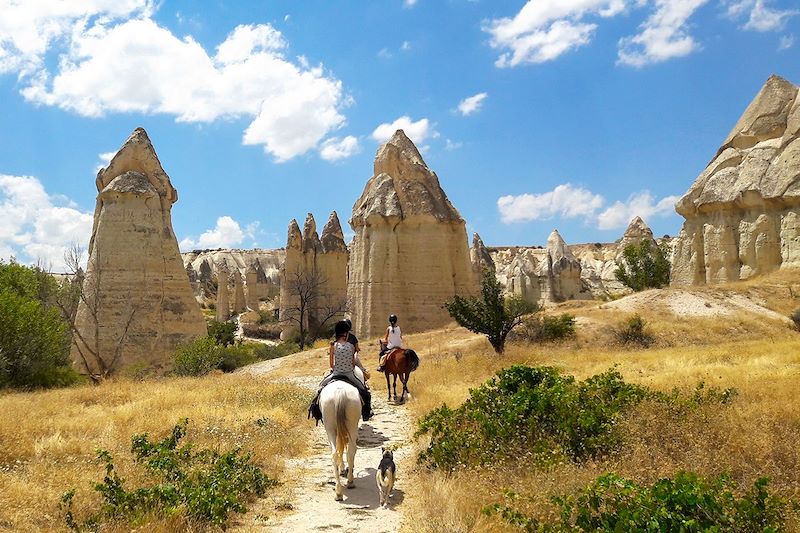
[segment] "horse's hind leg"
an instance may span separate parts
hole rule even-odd
[[[348,445],[347,452],[347,488],[351,488],[355,487],[354,478],[354,461],[357,448],[357,434],[355,435],[351,435]]]
[[[397,401],[396,384],[397,382],[398,374],[394,374],[393,379],[393,395],[395,403]]]
[[[338,452],[335,449],[332,455],[332,460],[334,469],[335,489],[335,501],[343,501],[343,490],[342,485],[340,479],[340,462],[341,458]]]
[[[411,394],[407,386],[408,381],[410,377],[410,372],[405,372],[401,377],[401,379],[403,387],[402,394],[402,398],[405,399],[407,394]]]
[[[385,374],[387,385],[387,395],[388,393],[387,401],[391,401],[391,392],[390,379],[388,371]]]

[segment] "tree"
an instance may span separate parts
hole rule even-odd
[[[315,269],[311,271],[302,271],[298,269],[292,274],[287,276],[287,302],[281,302],[281,315],[279,321],[285,324],[290,324],[297,328],[299,338],[298,343],[301,350],[315,338],[318,338],[325,328],[334,318],[343,316],[349,308],[349,302],[347,298],[333,299],[325,296],[325,290],[328,280]]]
[[[630,244],[625,247],[622,254],[622,261],[616,260],[617,267],[615,274],[618,280],[635,291],[640,291],[647,288],[659,288],[668,284],[670,279],[670,263],[667,258],[669,253],[666,244],[654,247],[649,239],[643,239],[638,245]]]
[[[112,348],[102,347],[100,331],[101,315],[107,311],[106,298],[101,288],[102,268],[86,268],[93,273],[89,277],[85,276],[81,267],[83,252],[81,245],[73,244],[65,251],[64,258],[68,270],[68,274],[56,303],[66,320],[73,335],[72,342],[83,369],[93,382],[98,383],[109,377],[115,370],[122,354],[122,349],[137,310],[141,304],[135,302],[133,293],[127,295],[128,306],[119,325],[119,334]],[[84,332],[77,327],[78,317],[78,309],[82,304],[89,326]],[[96,252],[89,260],[97,265],[101,262]]]
[[[75,381],[77,374],[70,368],[69,353],[70,338],[67,323],[62,318],[54,303],[58,297],[59,283],[41,268],[21,266],[12,260],[8,265],[0,261],[0,386],[31,387],[65,385]]]
[[[522,316],[536,311],[538,307],[517,295],[505,297],[502,293],[500,284],[497,280],[494,272],[486,267],[482,272],[480,297],[456,295],[443,303],[451,317],[460,325],[476,333],[484,334],[498,355],[503,353],[506,338],[511,331],[522,322]]]

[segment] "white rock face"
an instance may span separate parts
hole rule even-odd
[[[216,267],[217,286],[216,309],[216,320],[223,322],[228,320],[231,316],[230,309],[230,291],[229,287],[230,281],[230,274],[225,263],[221,263]]]
[[[321,239],[317,232],[315,219],[312,214],[308,213],[302,234],[295,219],[290,222],[288,230],[285,262],[281,271],[281,283],[279,315],[282,326],[281,339],[287,339],[296,332],[302,319],[304,326],[313,330],[323,324],[327,326],[344,317],[347,306],[347,268],[349,255],[337,214],[333,211],[323,229]]]
[[[475,289],[464,221],[441,188],[438,178],[427,166],[416,148],[402,130],[398,130],[390,140],[379,148],[374,163],[374,171],[361,196],[354,205],[350,224],[355,232],[349,267],[348,293],[351,303],[354,328],[359,335],[374,336],[384,331],[389,313],[398,315],[404,332],[423,331],[442,326],[451,320],[442,303],[455,294],[469,294]]]
[[[777,76],[771,76],[747,108],[710,163],[676,205],[677,212],[686,218],[674,248],[672,285],[685,285],[726,282],[746,278],[783,268],[800,266],[800,235],[797,224],[800,202],[800,103],[798,87]]]
[[[236,271],[245,276],[245,289],[247,304],[251,309],[257,309],[260,302],[274,298],[279,295],[280,283],[280,270],[283,265],[286,253],[284,249],[219,249],[215,250],[198,250],[182,254],[184,264],[191,265],[197,274],[199,282],[203,289],[199,301],[215,301],[216,297],[213,287],[212,280],[216,275],[216,265],[224,264],[230,274]]]
[[[76,318],[76,334],[71,355],[80,371],[95,374],[104,372],[89,354],[94,351],[108,363],[116,357],[115,370],[136,362],[143,362],[158,367],[168,366],[170,356],[178,345],[206,334],[206,325],[191,288],[187,271],[183,265],[171,223],[171,207],[177,200],[177,193],[163,169],[145,130],[137,128],[107,166],[98,172],[96,183],[98,191],[86,276],[83,285],[86,301],[80,303]]]

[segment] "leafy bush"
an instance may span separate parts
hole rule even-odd
[[[575,336],[575,316],[566,313],[556,316],[545,315],[528,317],[524,319],[520,327],[514,331],[514,338],[531,343],[561,340]]]
[[[284,342],[276,345],[260,345],[255,348],[254,353],[258,360],[267,360],[274,359],[298,352],[300,351],[299,345],[294,342]]]
[[[659,288],[668,284],[670,279],[670,263],[668,259],[668,250],[665,244],[654,247],[649,239],[643,239],[638,245],[630,244],[625,247],[622,254],[622,261],[616,261],[617,268],[615,274],[618,280],[635,291],[640,291],[647,288]]]
[[[800,308],[799,308],[795,310],[789,315],[789,317],[792,321],[796,330],[800,331]]]
[[[260,360],[255,354],[252,345],[240,345],[238,346],[232,346],[224,348],[222,352],[223,357],[217,367],[224,372],[231,372],[236,369],[256,362]]]
[[[243,323],[242,326],[243,333],[246,337],[270,340],[276,340],[280,339],[281,331],[281,325],[274,323],[256,323],[252,324],[248,323]]]
[[[640,346],[647,347],[653,344],[655,340],[652,334],[648,333],[646,321],[640,315],[636,314],[623,322],[614,332],[615,338],[620,344],[627,345],[635,344]]]
[[[498,515],[506,522],[529,532],[604,532],[629,531],[652,532],[676,531],[687,532],[725,531],[747,533],[776,532],[782,530],[785,519],[786,502],[768,494],[766,477],[758,479],[748,491],[740,495],[736,484],[725,475],[712,479],[705,479],[692,472],[680,472],[672,478],[664,478],[649,486],[643,486],[612,473],[601,476],[585,489],[574,495],[554,497],[550,499],[561,517],[555,521],[528,516],[508,505],[494,504],[482,509],[486,515]],[[520,497],[510,492],[506,494],[509,504]]]
[[[215,340],[211,337],[203,337],[191,342],[178,347],[174,355],[174,365],[173,370],[175,374],[183,376],[199,376],[204,375],[218,368],[223,361],[225,348],[217,344]]]
[[[420,461],[430,466],[452,469],[458,466],[480,465],[509,458],[547,463],[566,458],[580,460],[610,451],[618,445],[620,438],[614,430],[614,423],[626,408],[649,395],[645,388],[625,383],[618,371],[610,370],[578,383],[572,376],[561,376],[556,368],[548,367],[531,367],[516,365],[498,372],[497,376],[472,391],[469,398],[458,409],[450,409],[445,405],[430,412],[421,419],[416,436],[430,435],[430,444],[420,455]]]
[[[5,264],[0,260],[0,386],[23,387],[23,388],[64,386],[80,381],[80,376],[71,368],[69,354],[71,340],[68,325],[53,304],[54,299],[58,297],[59,286],[55,279],[37,268],[29,268],[15,263]]]
[[[62,504],[66,507],[66,524],[73,529],[95,529],[98,524],[107,519],[123,519],[135,523],[152,514],[168,516],[180,510],[191,518],[224,526],[230,512],[244,513],[246,509],[243,500],[254,495],[262,496],[266,490],[278,483],[266,476],[260,468],[252,463],[250,455],[236,448],[223,453],[210,449],[196,449],[192,443],[177,446],[188,429],[188,419],[184,419],[172,429],[170,436],[160,441],[151,441],[147,434],[133,435],[131,449],[136,463],[143,466],[153,481],[151,485],[130,489],[125,488],[124,481],[116,472],[112,456],[105,450],[98,451],[98,458],[105,463],[105,475],[102,482],[93,484],[103,501],[100,511],[92,515],[82,525],[76,521],[72,509],[74,490],[66,492],[62,498]]]
[[[213,338],[216,344],[223,346],[229,346],[234,344],[235,340],[236,325],[232,322],[224,321],[210,320],[207,327],[209,337]]]
[[[522,322],[522,316],[535,311],[537,307],[518,296],[504,297],[499,283],[494,272],[486,267],[482,273],[480,297],[456,295],[452,298],[445,301],[444,306],[450,315],[457,323],[473,332],[485,335],[498,355],[503,353],[506,339],[509,333]]]

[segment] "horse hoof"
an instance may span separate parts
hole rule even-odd
[[[355,484],[354,481],[349,481],[346,486],[349,489],[355,488]]]
[[[343,495],[341,494],[336,494],[335,499],[335,501],[343,501]]]
[[[347,477],[348,473],[348,468],[346,468],[340,471],[340,476],[343,477]]]

